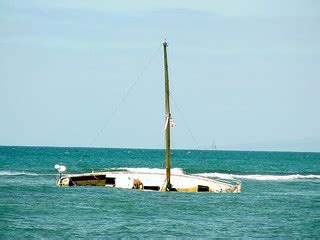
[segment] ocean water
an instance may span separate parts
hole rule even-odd
[[[60,188],[55,185],[56,177],[55,163],[66,164],[68,172],[76,173],[96,171],[108,168],[144,168],[151,171],[158,171],[164,167],[164,150],[122,149],[27,147],[0,147],[0,239],[17,239],[34,238],[38,239],[123,238],[247,238],[255,237],[260,238],[276,237],[281,238],[320,238],[320,153],[258,152],[173,150],[172,163],[174,170],[208,177],[242,181],[243,186],[241,194],[219,193],[179,193],[173,192],[165,193],[134,190],[125,190],[101,187],[80,187]]]

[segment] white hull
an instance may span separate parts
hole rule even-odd
[[[139,189],[143,190],[166,191],[166,175],[161,173],[135,172],[96,172],[98,173],[93,173],[69,175],[64,176],[57,180],[57,185],[62,186],[102,186],[126,189]],[[241,192],[241,183],[233,184],[202,177],[182,174],[171,174],[171,181],[172,189],[169,191],[188,192]]]

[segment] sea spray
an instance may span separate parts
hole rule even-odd
[[[289,181],[301,179],[320,179],[320,175],[315,175],[311,174],[307,175],[296,174],[290,175],[265,175],[255,174],[245,175],[233,174],[219,173],[215,172],[213,173],[204,173],[194,174],[194,175],[198,176],[214,178],[218,178],[231,180],[240,179],[254,180],[263,181]]]
[[[154,168],[149,168],[143,167],[139,168],[135,168],[129,167],[131,168],[124,167],[126,168],[109,168],[104,170],[107,171],[125,171],[139,173],[161,174],[165,174],[166,173],[166,169]],[[183,169],[179,168],[172,168],[171,170],[171,174],[180,175],[184,174],[184,173]]]

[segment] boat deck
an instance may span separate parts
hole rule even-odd
[[[57,183],[60,186],[100,186],[113,187],[127,189],[139,189],[143,190],[166,191],[166,174],[157,173],[125,172],[97,172],[95,173],[90,173],[66,175],[59,179]],[[172,187],[171,191],[186,192],[241,192],[241,183],[233,184],[217,180],[190,175],[182,174],[171,174],[171,181]]]

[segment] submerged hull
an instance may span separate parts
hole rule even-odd
[[[112,187],[126,189],[134,189],[160,191],[167,191],[166,186],[166,175],[161,173],[121,172],[96,172],[98,173],[93,173],[69,175],[64,176],[58,179],[57,184],[59,186],[67,187],[72,186],[99,186]],[[171,174],[171,183],[172,187],[169,191],[186,192],[233,192],[237,193],[241,191],[241,183],[233,184],[218,180],[183,174]]]

